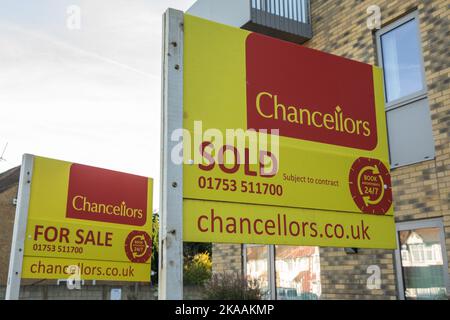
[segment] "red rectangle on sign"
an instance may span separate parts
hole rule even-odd
[[[66,217],[71,218],[138,226],[143,226],[146,222],[147,218],[148,184],[148,178],[109,170],[76,164],[72,164],[70,170]]]
[[[279,129],[280,136],[282,136],[372,151],[377,145],[377,132],[373,72],[372,66],[254,33],[248,36],[246,44],[247,92],[247,121],[248,129],[263,130]]]

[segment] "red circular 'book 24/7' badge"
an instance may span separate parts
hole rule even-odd
[[[392,199],[391,180],[389,172],[385,165],[380,160],[362,157],[354,162],[350,170],[349,177],[349,185],[351,194],[357,206],[364,213],[379,215],[383,215],[387,213],[392,204]]]
[[[151,253],[152,241],[150,236],[147,232],[143,231],[132,231],[127,237],[125,243],[125,251],[128,258],[131,262],[138,263],[144,263],[148,261],[151,257]]]

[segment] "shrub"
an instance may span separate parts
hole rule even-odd
[[[151,283],[153,284],[157,284],[158,282],[158,271],[159,249],[159,215],[155,213],[152,217],[152,233],[151,231],[152,245],[151,266],[152,267],[153,275],[151,275]]]
[[[189,285],[202,285],[211,278],[212,268],[212,264],[211,259],[209,253],[200,253],[195,255],[192,259],[185,264],[184,269],[184,284]]]
[[[214,274],[209,282],[205,284],[204,298],[208,300],[261,300],[261,292],[258,281],[255,280],[251,281],[247,279],[239,273],[227,273],[226,272],[219,274]]]

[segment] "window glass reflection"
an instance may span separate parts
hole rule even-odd
[[[444,274],[444,264],[441,245],[439,228],[424,228],[422,229],[408,230],[399,232],[402,265],[405,293],[405,298],[413,300],[447,299],[447,295]]]
[[[386,96],[387,102],[391,102],[405,97],[423,90],[422,60],[419,40],[418,35],[418,27],[417,20],[414,19],[406,23],[381,36],[381,43],[383,59],[383,65],[385,78]]]
[[[246,246],[246,271],[248,279],[252,281],[257,280],[261,290],[262,295],[264,299],[270,299],[269,284],[268,261],[268,246]]]
[[[318,247],[310,247],[276,246],[275,253],[276,286],[277,288],[277,299],[282,300],[318,300],[321,294],[320,271],[320,259]]]

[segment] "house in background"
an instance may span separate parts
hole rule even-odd
[[[4,297],[4,288],[6,287],[8,275],[9,261],[13,228],[15,216],[15,206],[18,188],[20,171],[20,167],[16,167],[0,174],[0,256],[2,257],[0,260],[0,298]]]

